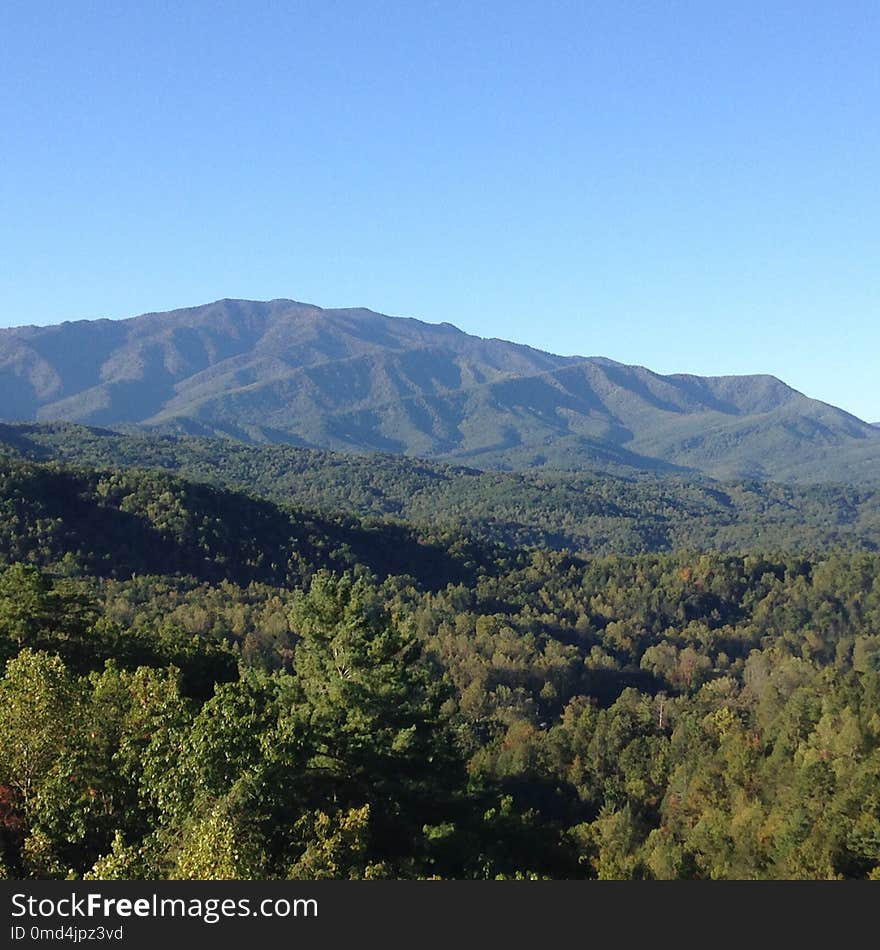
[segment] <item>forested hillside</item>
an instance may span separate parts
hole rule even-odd
[[[43,425],[0,425],[0,450],[17,457],[108,468],[130,467],[171,471],[186,478],[257,495],[335,518],[340,514],[366,518],[409,522],[425,536],[441,531],[463,532],[491,543],[599,553],[631,554],[685,549],[742,552],[756,549],[798,552],[825,550],[839,546],[869,550],[880,548],[880,488],[841,485],[797,485],[748,481],[725,482],[679,477],[623,477],[595,471],[511,473],[482,471],[390,455],[345,455],[282,445],[249,445],[230,439],[133,435],[58,423]]]
[[[255,581],[291,587],[305,582],[315,570],[326,567],[339,571],[359,567],[383,576],[412,572],[427,587],[473,577],[473,559],[484,556],[482,546],[470,544],[465,537],[449,535],[440,543],[401,524],[367,525],[355,518],[314,515],[241,494],[181,480],[164,472],[73,470],[0,458],[0,561],[34,563],[60,572],[122,578],[138,574],[174,574],[214,582],[226,579],[243,585]]]
[[[3,463],[0,598],[0,861],[5,876],[93,878],[673,878],[880,878],[880,555],[870,552],[700,554],[691,552],[590,556],[547,550],[508,550],[452,534],[427,537],[406,526],[311,515],[160,473],[77,470],[7,458]]]

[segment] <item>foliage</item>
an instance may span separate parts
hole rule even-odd
[[[324,519],[160,474],[92,472],[8,461],[0,530],[0,798],[0,870],[11,877],[164,878],[880,878],[880,554],[856,550],[722,553],[693,550],[598,556],[543,549],[509,550],[437,531],[430,543],[414,529]],[[100,526],[121,513],[145,526],[144,549]],[[376,542],[409,538],[404,570]],[[129,558],[152,573],[128,573]],[[363,530],[363,554],[349,543]]]
[[[693,475],[610,474],[586,465],[575,471],[492,472],[384,454],[346,455],[285,445],[249,445],[235,440],[116,433],[57,423],[43,426],[0,426],[0,445],[13,455],[110,469],[127,468],[163,470],[220,487],[250,492],[283,505],[295,505],[312,536],[337,537],[353,515],[375,530],[379,521],[387,533],[398,521],[415,526],[420,539],[451,547],[456,533],[493,543],[604,554],[633,554],[672,550],[809,552],[842,546],[874,550],[880,549],[880,497],[876,485],[784,484],[751,480],[716,482]],[[381,574],[383,567],[366,545],[345,539],[355,556],[347,566],[358,560]],[[385,554],[397,548],[413,563],[425,561],[400,532],[394,542],[379,549]],[[390,573],[405,573],[403,556],[387,568]],[[323,512],[323,520],[304,515],[302,510]],[[232,514],[236,509],[225,496],[221,504]],[[64,520],[71,521],[71,510],[64,508]]]

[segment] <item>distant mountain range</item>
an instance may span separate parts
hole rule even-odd
[[[474,337],[447,323],[436,325],[357,309],[329,310],[289,300],[258,301],[222,300],[207,305],[121,320],[98,320],[0,330],[0,417],[9,421],[62,420],[112,427],[226,436],[253,442],[279,442],[351,452],[377,451],[450,460],[483,468],[696,471],[716,477],[820,481],[877,481],[880,476],[880,430],[839,409],[803,395],[772,376],[710,377],[661,374],[598,357],[559,356],[507,341]]]

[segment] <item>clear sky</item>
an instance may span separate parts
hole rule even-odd
[[[329,307],[359,305],[528,343],[555,352],[605,356],[667,372],[712,374],[767,372],[874,422],[880,419],[880,2],[794,0],[539,2],[456,0],[273,2],[76,2],[5,0],[0,7],[0,325],[125,316],[231,297],[291,297]]]

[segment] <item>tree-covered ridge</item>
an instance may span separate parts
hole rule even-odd
[[[316,570],[326,566],[339,570],[361,566],[382,576],[412,572],[428,586],[471,577],[475,560],[487,555],[482,547],[448,533],[440,543],[401,524],[366,524],[352,516],[323,517],[235,492],[183,480],[166,472],[71,469],[54,463],[38,464],[0,456],[0,563],[27,562],[70,574],[87,574],[103,577],[127,577],[137,574],[189,575],[207,581],[231,580],[241,584],[257,581],[281,586],[301,584]]]
[[[74,464],[112,468],[131,467],[168,470],[188,478],[248,492],[315,512],[407,521],[430,534],[440,527],[503,544],[602,553],[635,553],[684,549],[726,551],[768,550],[815,551],[841,546],[874,550],[880,546],[880,490],[870,487],[740,482],[723,483],[674,477],[625,477],[596,472],[487,472],[389,455],[343,455],[282,445],[253,446],[229,439],[128,435],[64,424],[0,426],[0,445],[12,453],[37,460],[55,459]]]

